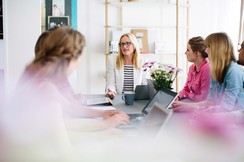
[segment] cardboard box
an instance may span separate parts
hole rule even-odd
[[[140,51],[143,53],[147,53],[148,51],[148,33],[147,29],[133,29],[132,28],[131,33],[134,34],[138,41],[139,47],[140,47]]]

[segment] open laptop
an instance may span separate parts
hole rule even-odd
[[[144,121],[146,117],[149,113],[152,110],[153,106],[156,102],[163,106],[166,109],[170,109],[172,103],[178,95],[178,93],[172,91],[167,89],[160,89],[162,90],[158,90],[156,94],[150,100],[143,109],[141,113],[135,114],[127,114],[130,118],[130,124],[128,125],[119,125],[118,128],[133,128],[138,127],[138,125]]]
[[[147,116],[144,121],[139,128],[138,133],[140,135],[148,137],[154,137],[158,134],[159,130],[162,130],[168,122],[168,121],[172,115],[173,114],[173,110],[167,109],[160,104],[159,103],[155,103],[153,106],[152,110],[150,112]]]
[[[150,99],[149,96],[149,89],[148,85],[137,85],[135,89],[135,96],[134,100],[149,100]]]
[[[135,100],[148,100],[152,98],[154,97],[152,96],[154,96],[156,92],[155,90],[151,79],[147,79],[147,85],[137,85],[135,89]]]
[[[152,99],[156,92],[156,89],[155,91],[154,86],[151,79],[147,79],[148,91],[149,99]]]

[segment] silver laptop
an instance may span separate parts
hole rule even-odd
[[[148,91],[149,99],[152,99],[156,92],[156,89],[155,91],[154,86],[151,79],[147,79]]]
[[[167,109],[160,104],[159,103],[155,103],[152,109],[145,119],[144,121],[139,128],[138,133],[141,137],[141,135],[145,137],[155,137],[158,133],[161,130],[165,127],[173,113],[173,110]]]
[[[120,125],[117,127],[122,128],[136,128],[144,121],[146,117],[151,111],[155,103],[159,103],[161,105],[166,109],[170,109],[172,103],[178,95],[178,93],[172,91],[167,89],[160,89],[162,90],[158,90],[156,94],[154,95],[143,109],[141,113],[135,114],[127,114],[130,118],[130,124],[128,125]]]

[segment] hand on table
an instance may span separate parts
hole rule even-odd
[[[127,116],[128,115],[123,112],[116,110],[104,110],[102,113],[102,117],[105,118],[105,119],[117,114],[123,114]]]
[[[105,121],[108,125],[110,127],[115,127],[120,124],[122,124],[126,125],[130,123],[130,119],[128,115],[124,113],[117,113],[119,114],[114,114],[114,115],[106,119],[105,120]]]
[[[105,96],[111,98],[109,99],[114,99],[116,95],[117,94],[113,91],[109,89],[108,90],[108,91]]]
[[[193,103],[188,103],[180,101],[175,101],[172,103],[172,107],[173,111],[178,112],[190,112],[196,110],[197,106]]]

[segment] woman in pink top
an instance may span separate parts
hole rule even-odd
[[[187,50],[185,53],[188,61],[193,63],[189,68],[189,70],[187,80],[184,87],[179,93],[178,100],[192,101],[194,101],[192,102],[205,100],[207,97],[210,85],[210,66],[207,60],[206,59],[208,56],[206,52],[205,51],[206,47],[204,45],[204,40],[202,37],[198,36],[199,37],[194,37],[189,40],[187,46]]]

